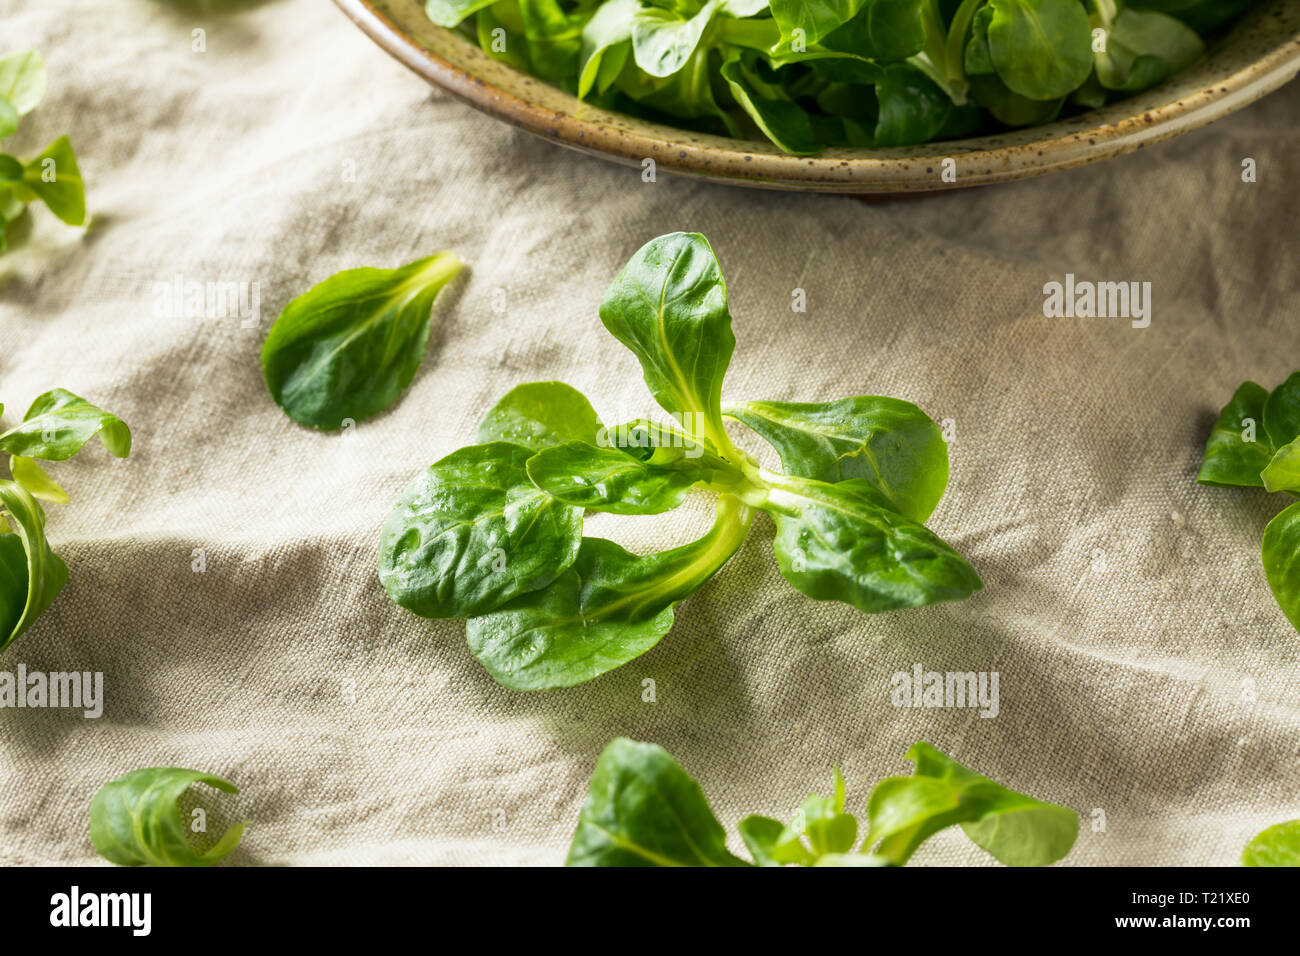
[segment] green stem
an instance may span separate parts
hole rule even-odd
[[[696,591],[729,560],[746,539],[754,517],[754,510],[738,498],[729,494],[723,494],[718,498],[715,524],[700,541],[708,540],[705,551],[700,554],[689,567],[683,569],[670,578],[657,584],[655,590],[660,593],[666,591],[679,593],[684,597]]]
[[[955,105],[964,105],[967,86],[964,70],[964,50],[973,16],[983,0],[964,0],[956,12],[950,25],[946,46],[947,73],[950,89],[959,92],[960,101],[954,100]]]
[[[769,494],[769,487],[759,478],[760,468],[743,452],[737,451],[738,458],[727,463],[731,466],[726,471],[715,473],[713,480],[703,487],[726,498],[732,498],[750,508],[762,508]]]
[[[963,106],[967,101],[967,85],[964,72],[964,46],[974,13],[984,0],[964,0],[956,12],[950,26],[945,26],[937,0],[923,0],[922,12],[926,38],[923,51],[907,60],[942,88],[956,106]]]
[[[946,61],[946,40],[947,32],[939,8],[939,0],[923,0],[922,13],[926,40],[924,50],[915,59],[924,59],[925,63],[933,69],[931,76],[948,91]]]

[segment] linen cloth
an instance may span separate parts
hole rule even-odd
[[[7,48],[44,51],[50,91],[6,149],[29,156],[66,131],[78,151],[93,220],[83,232],[35,208],[20,247],[0,258],[0,397],[10,426],[39,392],[63,386],[122,416],[135,435],[131,458],[115,460],[97,445],[50,469],[74,500],[48,509],[50,542],[72,570],[66,590],[0,660],[2,669],[103,671],[106,703],[99,720],[68,709],[0,710],[0,863],[93,863],[86,808],[103,782],[141,766],[177,765],[217,773],[241,787],[239,796],[195,793],[213,828],[251,821],[231,864],[561,864],[597,754],[616,735],[661,743],[697,778],[728,831],[748,812],[787,818],[808,792],[829,792],[832,764],[844,771],[855,813],[880,777],[911,772],[904,751],[921,738],[1007,786],[1080,811],[1081,832],[1068,864],[1233,864],[1254,832],[1300,814],[1300,641],[1270,595],[1259,560],[1260,534],[1282,497],[1194,484],[1210,423],[1243,379],[1273,387],[1295,368],[1300,87],[1294,85],[1206,129],[1129,157],[1011,185],[889,202],[770,193],[657,177],[567,151],[481,115],[408,73],[323,0],[222,4],[1,0]],[[466,649],[463,621],[424,621],[389,602],[376,576],[378,530],[407,480],[472,438],[478,418],[513,385],[559,378],[585,391],[607,423],[653,410],[634,359],[597,321],[604,288],[641,243],[674,229],[704,232],[716,249],[729,285],[737,344],[723,397],[819,401],[866,393],[904,397],[951,426],[951,484],[930,525],[973,563],[986,587],[970,601],[874,616],[800,595],[778,575],[766,515],[720,575],[679,608],[675,628],[644,658],[576,689],[523,695],[497,686]],[[259,367],[261,341],[284,303],[340,269],[403,264],[445,248],[471,265],[438,300],[429,352],[412,387],[392,410],[338,435],[298,427],[270,401]],[[1088,280],[1152,282],[1151,327],[1118,319],[1044,318],[1043,285],[1071,273]],[[999,672],[1000,713],[892,706],[892,674],[925,670]],[[160,288],[176,281],[256,283],[261,322],[167,312]],[[710,523],[705,499],[666,519],[589,519],[588,530],[646,552],[687,541]],[[992,860],[955,829],[931,839],[915,863],[980,865]],[[1241,182],[1244,158],[1257,161],[1258,182]],[[791,311],[793,289],[806,291],[807,312]]]

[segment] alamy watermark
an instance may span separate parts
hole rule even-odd
[[[693,459],[703,456],[704,444],[694,436],[703,425],[703,414],[696,412],[680,413],[670,413],[673,424],[669,425],[650,420],[638,421],[612,427],[602,426],[597,433],[597,445],[601,447],[654,449],[661,447],[684,448],[684,457]]]
[[[1076,280],[1073,273],[1067,273],[1064,282],[1050,281],[1044,285],[1043,316],[1050,318],[1127,318],[1133,328],[1148,328],[1151,322],[1151,281],[1094,282],[1087,280]]]
[[[129,928],[136,937],[148,936],[151,931],[152,894],[148,892],[81,892],[79,885],[72,885],[68,893],[56,893],[50,897],[51,910],[49,920],[51,926],[59,928],[94,927],[116,927]]]
[[[0,708],[68,708],[83,709],[83,717],[93,719],[103,715],[103,672],[54,672],[28,671],[25,664],[19,664],[16,673],[0,670]]]
[[[260,283],[255,281],[203,281],[187,279],[178,273],[171,281],[154,281],[151,290],[153,301],[151,312],[155,317],[174,318],[239,319],[242,328],[256,328],[260,322]]]
[[[980,708],[980,718],[995,718],[999,712],[999,672],[948,672],[926,671],[920,662],[914,664],[911,671],[896,672],[891,678],[891,703],[894,707],[931,708]]]

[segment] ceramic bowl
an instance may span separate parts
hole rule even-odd
[[[892,193],[978,186],[1024,178],[1125,154],[1198,128],[1247,105],[1294,78],[1300,70],[1300,1],[1276,0],[1260,4],[1197,63],[1157,87],[1117,103],[1045,125],[988,136],[897,148],[832,148],[815,157],[787,156],[772,144],[691,132],[596,108],[551,85],[492,59],[462,33],[437,27],[424,14],[422,0],[334,0],[382,48],[423,77],[481,111],[564,146],[637,167],[652,157],[658,170],[750,187],[841,193]],[[941,177],[945,158],[953,159],[954,182]]]

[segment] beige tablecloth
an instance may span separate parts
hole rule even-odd
[[[1300,156],[1295,85],[1203,131],[1120,160],[1018,184],[893,203],[774,194],[641,175],[549,145],[470,110],[398,66],[324,0],[232,4],[1,0],[6,48],[45,51],[50,91],[10,148],[31,154],[65,131],[78,149],[94,220],[84,233],[35,210],[26,242],[0,260],[0,397],[11,425],[39,392],[64,386],[123,416],[135,433],[131,459],[113,460],[98,445],[55,470],[74,502],[49,508],[49,535],[72,575],[57,603],[0,658],[0,669],[102,671],[106,702],[98,720],[68,709],[0,710],[0,863],[92,863],[86,806],[102,782],[139,766],[176,765],[216,772],[243,788],[238,796],[199,795],[214,819],[252,821],[231,863],[561,863],[596,756],[618,734],[662,743],[700,780],[725,826],[754,811],[785,817],[839,765],[857,810],[879,777],[909,771],[902,754],[921,738],[1011,787],[1076,808],[1084,821],[1071,864],[1232,864],[1253,832],[1300,814],[1300,642],[1268,592],[1257,549],[1277,496],[1196,486],[1194,479],[1212,417],[1244,378],[1272,387],[1295,368]],[[584,687],[527,696],[498,687],[467,652],[462,621],[425,622],[388,602],[375,573],[378,527],[415,471],[471,440],[478,417],[514,383],[560,378],[586,391],[607,421],[651,410],[634,358],[600,327],[595,307],[615,271],[649,237],[682,228],[708,235],[727,275],[738,343],[723,397],[815,400],[867,393],[905,397],[954,427],[951,485],[931,525],[974,563],[987,587],[971,601],[878,616],[802,597],[778,575],[766,516],[725,570],[679,610],[675,629],[645,657]],[[437,304],[435,337],[414,386],[392,410],[339,437],[297,427],[269,400],[257,359],[264,334],[286,300],[345,267],[398,265],[450,247],[472,268]],[[1152,282],[1153,321],[1043,318],[1043,285],[1069,273],[1082,279]],[[999,672],[1001,713],[892,707],[891,676],[921,663],[926,670]],[[177,281],[257,283],[261,324],[166,310],[160,288]],[[684,519],[591,519],[589,528],[645,550],[687,540],[707,525],[708,502],[692,502]],[[957,830],[935,837],[916,862],[981,864],[990,860]],[[1258,183],[1240,181],[1242,158],[1258,161]],[[806,290],[807,313],[791,312],[792,289]]]

